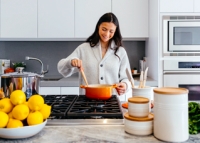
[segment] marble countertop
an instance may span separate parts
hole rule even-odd
[[[128,133],[124,131],[124,125],[120,124],[121,125],[87,125],[83,124],[83,125],[70,124],[68,125],[62,125],[64,126],[58,125],[55,126],[51,125],[46,125],[43,130],[34,136],[28,138],[22,139],[6,139],[0,138],[0,143],[160,143],[164,142],[154,137],[154,135],[142,136],[133,135]],[[200,143],[200,133],[196,135],[190,135],[188,140],[183,143]],[[122,108],[122,112],[124,113],[128,111],[126,108]],[[125,102],[121,102],[122,104]]]
[[[89,142],[96,143],[161,143],[164,141],[159,140],[152,135],[144,136],[138,136],[129,134],[124,131],[124,126],[122,125],[76,125],[78,126],[75,125],[71,126],[45,126],[43,130],[34,136],[29,138],[14,140],[4,139],[0,138],[0,142],[3,143],[91,143]],[[198,135],[190,135],[189,139],[183,143],[199,143],[200,141],[200,134],[196,134]]]

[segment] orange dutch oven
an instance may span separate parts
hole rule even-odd
[[[109,100],[107,99],[111,98],[112,94],[112,89],[117,87],[117,84],[112,85],[106,84],[92,84],[90,85],[80,85],[81,88],[85,88],[85,93],[87,98],[91,99],[100,100]]]

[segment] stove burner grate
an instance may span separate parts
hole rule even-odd
[[[121,119],[123,118],[123,114],[120,107],[119,102],[116,95],[113,95],[110,99],[105,101],[101,100],[92,100],[85,97],[87,96],[81,95],[80,94],[74,103],[71,107],[67,114],[68,118],[105,118],[117,118]]]
[[[78,96],[79,95],[47,95],[43,96],[44,99],[46,104],[51,106],[51,114],[49,118],[50,119],[62,119],[62,118],[64,119],[66,115],[67,111],[68,111],[72,104]]]

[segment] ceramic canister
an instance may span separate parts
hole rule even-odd
[[[137,96],[141,96],[149,99],[150,102],[151,100],[152,95],[153,97],[153,88],[149,86],[145,86],[144,88],[138,88],[136,85],[133,89],[132,87],[132,97]],[[151,106],[149,103],[149,113],[151,109]]]
[[[141,118],[133,117],[128,114],[128,113],[127,111],[124,115],[124,124],[125,132],[130,133],[128,134],[139,135],[149,135],[153,133],[153,117],[155,117],[151,114],[150,113],[147,117]]]
[[[149,114],[149,99],[144,97],[139,96],[135,96],[128,99],[128,112],[130,116],[137,117],[147,117]]]
[[[154,91],[154,136],[159,139],[164,141],[171,142],[182,142],[188,140],[189,136],[188,127],[188,90],[184,88],[163,87],[161,88],[156,88],[152,91]]]

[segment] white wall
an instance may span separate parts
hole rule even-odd
[[[151,0],[151,2],[149,2],[149,38],[146,42],[146,47],[145,52],[147,59],[147,63],[150,68],[149,69],[148,76],[152,78],[153,79],[158,81],[158,67],[159,69],[158,62],[158,58],[159,48],[158,50],[159,44],[158,46],[159,33],[158,29],[159,25],[158,20],[159,22],[158,11],[158,0]]]

